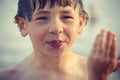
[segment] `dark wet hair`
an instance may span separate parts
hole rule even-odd
[[[22,17],[28,20],[29,22],[31,19],[32,15],[35,10],[37,2],[38,1],[39,3],[39,9],[41,9],[45,7],[48,2],[50,3],[50,8],[54,7],[56,3],[60,6],[64,7],[68,6],[72,6],[73,3],[74,6],[72,7],[76,8],[78,5],[80,14],[85,14],[86,16],[86,22],[88,18],[88,16],[83,7],[83,5],[82,0],[20,0],[18,2],[18,9],[17,13],[15,17],[18,16]]]

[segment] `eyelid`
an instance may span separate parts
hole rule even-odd
[[[63,18],[70,19],[68,18],[72,19],[75,17],[67,15],[66,16],[62,16],[62,18]]]
[[[38,20],[38,19],[41,20],[48,20],[48,17],[46,16],[42,16],[35,19]]]

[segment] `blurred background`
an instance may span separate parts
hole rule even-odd
[[[119,7],[120,9],[119,3],[120,5],[120,0],[83,0],[85,9],[88,13],[90,19],[84,29],[84,34],[80,35],[73,46],[72,50],[77,53],[84,56],[88,56],[89,53],[93,43],[95,36],[99,33],[101,29],[105,29],[113,31],[117,36],[118,40],[118,57],[120,54],[120,33],[119,29],[120,21],[120,12]],[[17,9],[17,1],[19,0],[0,0],[0,69],[6,68],[6,67],[14,65],[19,62],[32,52],[32,46],[30,41],[28,37],[23,38],[20,34],[19,30],[17,26],[14,22],[14,16],[16,15]],[[109,80],[120,80],[120,71],[119,71],[112,73],[109,78]]]

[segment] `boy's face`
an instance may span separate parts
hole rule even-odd
[[[38,11],[38,6],[33,14],[31,21],[25,21],[23,30],[22,28],[21,31],[21,33],[24,32],[28,33],[30,37],[33,44],[33,47],[35,52],[44,54],[48,56],[49,57],[54,58],[63,56],[63,54],[69,52],[71,47],[77,36],[77,35],[82,33],[84,24],[84,15],[83,15],[80,17],[78,13],[80,13],[72,7],[69,6],[65,7],[61,7],[57,5],[54,6],[54,8],[49,8],[49,4],[47,4],[44,9],[39,9]]]

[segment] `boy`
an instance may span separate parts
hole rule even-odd
[[[78,35],[81,35],[83,31],[84,25],[86,24],[87,20],[87,15],[83,8],[83,5],[81,0],[19,0],[18,8],[18,12],[16,16],[15,15],[15,20],[18,25],[19,28],[22,36],[24,37],[28,35],[29,35],[30,38],[33,46],[33,52],[26,58],[20,63],[13,67],[3,71],[0,74],[0,80],[107,80],[108,75],[116,68],[116,39],[115,35],[111,32],[109,31],[103,30],[97,36],[90,54],[88,58],[78,55],[75,53],[71,51],[71,47]]]

